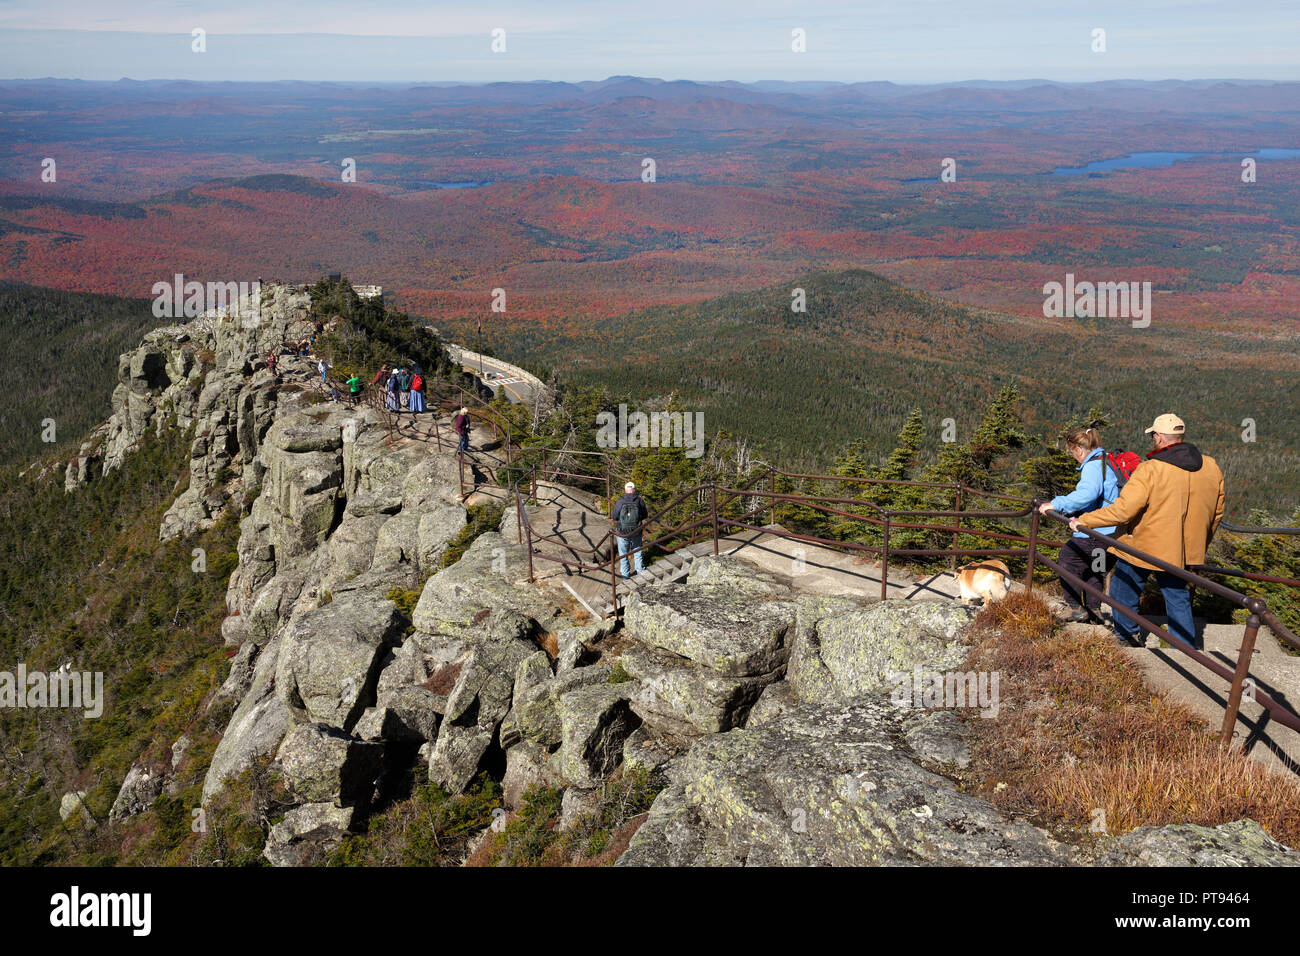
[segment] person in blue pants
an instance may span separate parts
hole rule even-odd
[[[648,510],[644,501],[636,491],[635,483],[628,481],[625,486],[625,494],[618,500],[610,514],[619,533],[615,535],[620,561],[620,572],[623,578],[629,578],[629,562],[627,556],[630,551],[634,552],[635,573],[640,574],[644,569],[642,545],[642,526],[648,515]]]

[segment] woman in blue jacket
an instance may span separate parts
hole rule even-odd
[[[1107,462],[1095,428],[1073,428],[1066,435],[1067,449],[1078,463],[1079,479],[1074,491],[1056,497],[1040,506],[1040,513],[1052,510],[1069,517],[1112,504],[1119,494],[1118,479],[1115,470]],[[1058,564],[1087,583],[1103,591],[1106,574],[1113,565],[1114,559],[1102,546],[1080,531],[1075,533],[1059,552]],[[1064,599],[1072,611],[1067,620],[1078,623],[1090,621],[1100,624],[1099,599],[1061,580]],[[1100,533],[1112,535],[1116,529],[1112,526],[1094,529]]]

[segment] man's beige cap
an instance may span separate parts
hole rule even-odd
[[[1146,434],[1155,433],[1170,435],[1179,435],[1184,434],[1186,426],[1182,419],[1173,414],[1163,414],[1155,418],[1153,425],[1145,430]]]

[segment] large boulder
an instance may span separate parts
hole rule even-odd
[[[1300,865],[1300,853],[1278,842],[1254,820],[1244,819],[1212,827],[1190,824],[1139,827],[1118,840],[1116,845],[1098,860],[1100,866],[1166,866],[1267,867]]]
[[[629,706],[629,690],[626,683],[610,684],[590,684],[560,696],[557,705],[557,713],[561,729],[561,745],[552,758],[552,767],[568,782],[580,788],[595,788],[621,763],[624,744],[632,732],[640,726],[641,720]]]
[[[392,600],[364,591],[330,603],[293,619],[286,629],[279,652],[275,682],[278,696],[290,709],[305,718],[350,732],[366,706],[373,701],[381,662],[390,646],[400,642],[406,624]]]
[[[689,581],[684,584],[651,589],[646,593],[634,592],[627,603],[624,620],[627,633],[648,646],[657,647],[725,676],[746,676],[774,671],[784,665],[788,657],[787,636],[794,621],[794,607],[787,602],[756,601],[742,593],[717,593],[697,588]]]
[[[533,743],[523,743],[508,750],[506,756],[506,769],[501,783],[503,804],[508,808],[516,809],[521,805],[523,794],[532,787],[561,787],[564,779],[552,769],[546,748]]]
[[[608,665],[595,665],[564,672],[554,677],[538,680],[540,669],[530,674],[524,669],[531,665],[535,668],[537,662],[535,657],[525,660],[516,675],[512,707],[500,725],[500,744],[508,749],[521,741],[539,744],[552,751],[563,740],[563,726],[557,703],[561,697],[577,689],[592,685],[607,685],[611,670]]]
[[[960,639],[969,617],[960,606],[944,602],[882,601],[863,607],[847,599],[808,597],[800,599],[787,677],[800,702],[836,702],[895,688],[899,673],[911,675],[916,667],[928,673],[954,669],[962,665],[969,650]]]
[[[781,669],[753,676],[728,676],[655,648],[633,647],[624,651],[619,660],[627,674],[638,681],[632,697],[632,707],[644,720],[665,731],[678,735],[693,735],[722,732],[743,724],[750,709],[768,685],[780,679]]]
[[[110,822],[120,822],[151,807],[154,801],[162,792],[164,780],[161,772],[152,771],[147,767],[134,763],[128,773],[110,810],[109,817]]]
[[[368,800],[381,767],[383,748],[381,744],[360,740],[323,724],[294,724],[286,735],[276,757],[284,778],[298,797],[310,802],[327,802],[342,806],[364,805]]]
[[[452,793],[463,792],[475,775],[484,756],[496,738],[498,727],[511,706],[515,674],[520,664],[536,652],[536,645],[528,638],[532,623],[521,615],[506,611],[490,622],[488,636],[472,643],[462,660],[429,761],[429,780]]]
[[[618,864],[625,865],[1057,865],[1075,861],[1075,852],[1036,827],[1008,818],[985,801],[957,791],[949,780],[926,770],[895,744],[900,716],[886,696],[864,697],[848,705],[805,705],[758,729],[740,729],[700,739],[671,769],[671,784],[661,792]]]
[[[505,610],[514,611],[545,625],[560,613],[544,591],[529,584],[526,551],[494,531],[479,536],[454,565],[434,575],[426,584],[413,614],[414,627],[420,632],[458,637],[480,632],[482,619],[489,613]]]
[[[262,854],[275,866],[302,866],[316,863],[340,844],[352,826],[355,811],[354,807],[338,807],[331,803],[310,803],[293,808],[286,813],[282,820],[272,827]]]

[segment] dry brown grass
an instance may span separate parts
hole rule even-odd
[[[1028,813],[1072,827],[1087,828],[1096,809],[1104,810],[1107,832],[1121,835],[1139,826],[1184,823],[1215,825],[1250,816],[1285,844],[1300,847],[1300,784],[1273,772],[1236,751],[1220,748],[1217,735],[1194,712],[1145,685],[1139,670],[1105,634],[1063,633],[1042,598],[1021,591],[985,608],[976,620],[972,667],[999,672],[1001,709],[997,718],[974,720],[973,770],[980,792],[1005,809]]]

